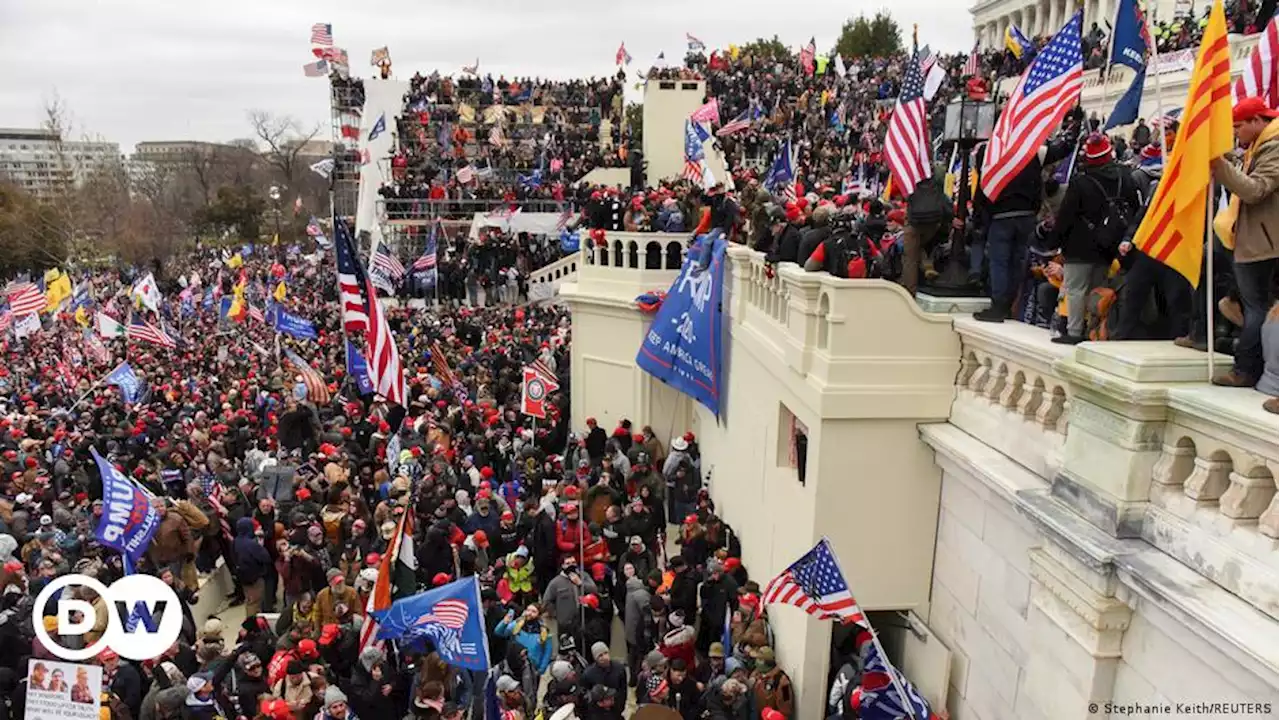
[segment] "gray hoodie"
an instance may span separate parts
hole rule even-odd
[[[630,577],[625,584],[625,599],[623,616],[625,636],[628,646],[634,646],[638,641],[638,633],[645,613],[650,612],[651,595],[640,577]]]
[[[572,625],[576,622],[580,598],[586,594],[597,593],[597,588],[591,577],[580,572],[581,585],[576,587],[566,574],[562,572],[556,575],[548,584],[543,597],[543,604],[552,608],[557,622],[560,627],[567,627]]]

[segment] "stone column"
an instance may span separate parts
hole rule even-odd
[[[1037,34],[1037,24],[1038,20],[1037,13],[1038,7],[1034,4],[1028,5],[1023,8],[1024,19],[1027,27],[1024,29],[1024,33],[1030,38]]]
[[[1030,551],[1031,590],[1027,618],[1031,646],[1020,690],[1045,718],[1097,718],[1088,708],[1113,699],[1116,671],[1121,655],[1121,642],[1132,615],[1130,607],[1116,597],[1120,585],[1113,568],[1105,564],[1087,564],[1081,560],[1086,554],[1066,549],[1046,537],[1044,545]]]

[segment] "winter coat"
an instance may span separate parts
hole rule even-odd
[[[627,579],[625,587],[626,591],[623,614],[624,634],[628,646],[635,646],[640,639],[641,624],[645,615],[650,613],[651,595],[643,581],[638,576]]]
[[[1109,264],[1116,257],[1117,247],[1102,247],[1095,229],[1088,224],[1098,225],[1108,212],[1108,198],[1117,199],[1121,204],[1129,218],[1141,204],[1141,195],[1130,174],[1114,162],[1088,168],[1072,178],[1065,192],[1055,224],[1054,230],[1067,263]]]
[[[593,662],[585,671],[582,676],[582,686],[589,692],[591,688],[601,685],[612,688],[616,691],[619,698],[626,698],[628,677],[626,665],[619,660],[611,660],[608,667],[602,667],[597,663]]]
[[[551,637],[549,631],[540,622],[536,628],[528,627],[523,617],[517,617],[511,616],[498,623],[495,632],[499,637],[511,638],[527,650],[529,662],[536,670],[539,676],[546,672],[551,662],[553,654]]]
[[[183,560],[193,553],[195,536],[186,520],[180,513],[171,511],[164,516],[157,528],[148,550],[149,557],[158,566],[164,566]]]
[[[1220,164],[1215,171],[1215,177],[1238,198],[1240,208],[1235,227],[1234,261],[1241,263],[1254,262],[1278,258],[1278,215],[1277,185],[1280,180],[1280,137],[1273,137],[1254,148],[1248,169],[1241,169],[1229,163]]]
[[[234,544],[237,577],[243,584],[252,584],[262,579],[267,573],[272,564],[271,559],[266,550],[254,536],[253,519],[243,516],[236,524],[236,536]]]
[[[561,627],[575,624],[578,619],[578,608],[581,597],[586,594],[597,593],[597,588],[594,582],[589,576],[580,575],[581,585],[575,585],[566,574],[561,573],[552,578],[548,583],[542,599],[543,605],[551,608],[558,623]]]

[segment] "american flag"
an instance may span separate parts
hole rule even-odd
[[[2,335],[8,331],[12,324],[12,311],[6,310],[0,313],[0,335]]]
[[[405,384],[403,368],[394,336],[379,302],[371,279],[366,278],[368,324],[366,330],[366,338],[368,349],[368,365],[369,375],[375,391],[391,403],[405,405]]]
[[[1082,12],[1078,11],[1034,60],[1021,77],[998,120],[989,143],[981,176],[982,190],[989,199],[997,199],[1004,188],[1030,161],[1067,112],[1079,99],[1083,83],[1083,61],[1081,45]]]
[[[331,24],[325,23],[315,23],[311,28],[311,44],[321,46],[333,46],[332,28]]]
[[[794,164],[792,158],[792,148],[790,138],[779,147],[777,154],[769,172],[764,181],[765,188],[775,195],[779,195],[789,200],[796,200]]]
[[[717,136],[723,137],[750,128],[751,124],[762,116],[762,112],[757,104],[752,103],[751,106],[729,122],[723,125],[716,133]]]
[[[424,272],[432,269],[436,267],[437,261],[436,254],[433,248],[430,248],[411,265],[412,272]]]
[[[265,316],[262,310],[255,306],[246,302],[247,316],[257,322],[265,324]]]
[[[615,64],[619,66],[631,64],[632,56],[627,51],[625,47],[625,42],[619,45],[619,47],[615,54]]]
[[[816,45],[815,39],[812,36],[810,41],[806,46],[802,48],[799,54],[800,61],[804,70],[806,75],[812,75],[815,69]]]
[[[699,52],[705,50],[706,46],[704,42],[698,38],[687,32],[686,37],[689,52]]]
[[[7,290],[7,296],[11,311],[15,316],[36,313],[44,309],[47,303],[46,297],[35,284],[28,282],[10,283]]]
[[[372,261],[374,268],[378,269],[384,272],[391,278],[397,280],[404,276],[405,269],[402,263],[385,243],[379,242],[373,256]]]
[[[703,171],[705,154],[700,139],[694,129],[694,123],[693,119],[687,119],[685,125],[685,146],[684,150],[685,162],[682,177],[693,182],[701,182],[703,175]]]
[[[862,720],[895,720],[908,717],[924,720],[933,717],[929,704],[912,684],[882,655],[880,646],[874,642],[865,642],[861,651],[863,670],[858,716]],[[909,710],[903,703],[903,694],[911,706]]]
[[[573,215],[572,207],[566,206],[560,215],[557,221],[556,230],[561,231],[565,230]]]
[[[962,76],[976,76],[980,74],[980,65],[978,49],[978,44],[976,40],[974,46],[965,63],[962,69]]]
[[[135,318],[126,328],[126,339],[150,343],[171,349],[176,347],[176,341],[161,329],[146,322],[140,318]]]
[[[456,385],[458,381],[449,366],[447,359],[441,346],[438,340],[432,342],[431,349],[431,358],[437,377],[443,384],[451,386]]]
[[[865,616],[856,602],[839,568],[828,540],[824,538],[811,550],[776,577],[766,586],[763,597],[765,603],[776,603],[794,605],[821,619],[837,619],[844,623],[866,623]]]
[[[318,405],[326,405],[331,401],[331,395],[323,377],[314,369],[292,350],[284,349],[284,357],[302,377],[307,390],[307,398]]]
[[[111,358],[111,353],[92,329],[85,329],[83,335],[86,352],[93,360],[100,364],[104,364],[109,362]]]
[[[1277,20],[1273,17],[1269,22],[1251,53],[1243,72],[1234,85],[1234,93],[1236,102],[1245,97],[1261,97],[1272,110],[1280,106],[1280,88],[1277,81],[1279,71],[1277,39]]]
[[[895,183],[904,197],[910,196],[920,182],[930,175],[928,125],[923,89],[922,62],[918,60],[918,52],[908,66],[899,97],[890,119],[885,141],[885,158]]]
[[[365,274],[356,255],[351,235],[345,220],[335,219],[334,227],[338,280],[341,301],[343,308],[343,319],[344,329],[347,334],[363,333],[369,325],[369,317],[364,300],[361,294],[365,278]]]
[[[328,63],[324,60],[315,61],[317,62],[304,64],[304,76],[309,77],[322,77],[328,75]]]
[[[456,599],[446,599],[435,604],[429,613],[421,616],[415,621],[414,625],[423,625],[429,623],[438,623],[452,629],[459,630],[463,628],[469,615],[468,605],[465,601]]]

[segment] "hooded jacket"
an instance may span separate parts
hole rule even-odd
[[[236,537],[234,541],[234,547],[236,559],[236,573],[241,582],[245,584],[252,584],[263,578],[267,573],[272,564],[271,559],[266,550],[255,538],[253,520],[247,517],[242,517],[236,523]]]
[[[641,625],[646,614],[650,613],[651,595],[640,577],[632,577],[627,580],[625,586],[625,597],[623,619],[625,639],[629,647],[638,644]]]
[[[1115,162],[1088,168],[1072,178],[1067,188],[1055,222],[1055,231],[1067,263],[1109,264],[1115,257],[1117,248],[1100,246],[1095,229],[1090,228],[1089,223],[1099,223],[1107,213],[1108,199],[1118,199],[1131,220],[1141,201],[1141,195],[1130,174]]]

